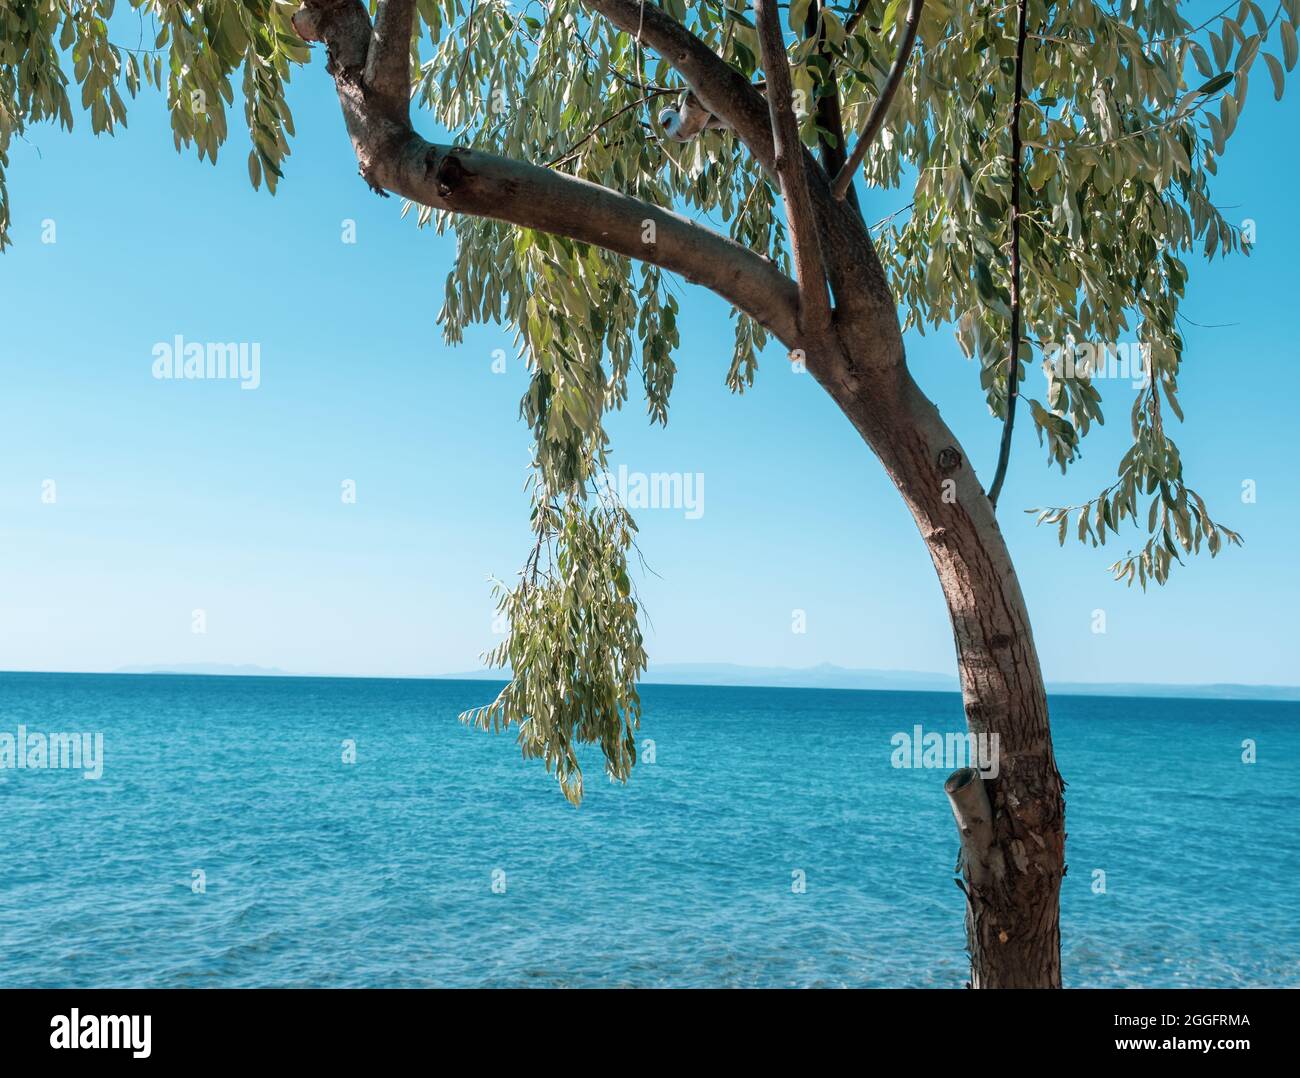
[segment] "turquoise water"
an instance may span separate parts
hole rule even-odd
[[[956,841],[939,771],[891,767],[893,733],[961,729],[960,698],[949,694],[646,686],[642,736],[653,740],[655,762],[639,764],[628,787],[610,785],[587,754],[588,796],[579,811],[567,804],[540,764],[522,761],[512,738],[462,728],[457,711],[489,699],[493,687],[477,682],[0,674],[0,731],[104,732],[104,777],[90,782],[72,770],[0,770],[0,986],[521,985],[961,986],[965,975],[961,894],[951,881]],[[1300,985],[1300,797],[1289,765],[1300,758],[1300,704],[1062,697],[1051,703],[1059,763],[1068,782],[1069,870],[1063,890],[1064,977],[1070,986]],[[1257,742],[1258,763],[1241,763],[1243,739]],[[344,740],[356,741],[356,764],[342,763]],[[1105,871],[1105,894],[1094,893],[1094,869]],[[195,893],[193,872],[202,870],[207,890]]]

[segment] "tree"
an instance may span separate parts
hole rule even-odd
[[[1186,483],[1165,410],[1182,419],[1176,388],[1183,347],[1178,322],[1189,253],[1249,252],[1249,240],[1215,208],[1208,189],[1261,56],[1278,98],[1297,55],[1297,0],[1284,0],[1270,16],[1246,0],[1193,27],[1174,0],[1134,0],[1115,11],[1088,0],[910,1],[756,0],[660,0],[384,0],[368,9],[360,0],[130,0],[153,48],[120,45],[112,0],[12,0],[0,8],[0,168],[12,136],[41,121],[74,122],[67,87],[75,82],[95,132],[114,130],[143,84],[165,93],[176,143],[215,161],[240,76],[253,186],[277,187],[293,130],[284,84],[321,44],[362,176],[377,194],[399,194],[421,223],[454,229],[459,245],[440,320],[451,342],[474,320],[509,322],[532,376],[520,410],[536,437],[531,519],[537,540],[517,581],[497,593],[511,633],[491,658],[511,669],[509,686],[471,719],[487,727],[515,726],[525,755],[543,758],[575,804],[583,793],[576,743],[599,742],[610,777],[626,780],[633,765],[644,651],[628,564],[636,526],[600,481],[609,453],[602,417],[625,403],[636,364],[652,422],[666,422],[678,336],[669,273],[711,289],[735,308],[736,346],[726,382],[737,393],[752,383],[761,349],[774,338],[832,397],[895,482],[930,552],[951,615],[968,729],[1000,737],[998,777],[958,771],[945,784],[960,828],[973,986],[1060,986],[1058,895],[1064,870],[1064,803],[1028,612],[995,513],[1027,362],[1042,349],[1047,392],[1026,404],[1047,456],[1065,472],[1102,407],[1097,383],[1122,357],[1144,377],[1131,411],[1132,443],[1111,486],[1081,505],[1041,509],[1038,520],[1095,545],[1131,526],[1143,541],[1111,566],[1124,582],[1162,583],[1185,554],[1239,542]],[[952,324],[1003,432],[995,476],[986,494],[964,449],[908,373],[902,332]],[[908,204],[868,228],[853,183],[861,177],[872,191],[911,187]],[[412,99],[455,137],[447,145],[427,142],[411,126]],[[0,246],[7,241],[8,197],[0,174]]]

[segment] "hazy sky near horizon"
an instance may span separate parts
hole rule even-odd
[[[444,345],[435,322],[453,249],[360,181],[330,83],[316,60],[290,90],[298,132],[278,195],[252,191],[245,172],[246,136],[234,133],[216,168],[175,152],[161,101],[134,102],[128,131],[95,140],[80,113],[74,134],[38,127],[11,148],[12,248],[0,258],[4,392],[0,396],[0,669],[105,670],[140,663],[251,663],[316,674],[402,675],[468,671],[495,641],[489,577],[512,578],[529,548],[525,480],[530,436],[516,416],[526,378],[502,327],[475,327],[460,348]],[[1181,398],[1188,420],[1175,431],[1192,482],[1222,521],[1245,533],[1246,547],[1196,559],[1164,589],[1126,590],[1105,571],[1124,546],[1062,548],[1021,509],[1082,502],[1108,483],[1127,444],[1128,383],[1106,386],[1108,424],[1085,440],[1084,458],[1066,478],[1048,468],[1026,415],[1021,422],[1000,516],[1020,572],[1049,680],[1300,683],[1294,616],[1300,593],[1294,403],[1299,226],[1295,205],[1300,84],[1277,104],[1261,68],[1214,190],[1230,219],[1256,221],[1257,253],[1193,267],[1184,314],[1214,329],[1187,325]],[[953,671],[953,640],[935,574],[909,515],[875,459],[810,377],[793,374],[780,348],[768,349],[751,392],[734,397],[723,386],[733,334],[725,303],[681,281],[683,342],[668,429],[649,428],[637,399],[612,423],[614,461],[633,472],[702,474],[702,512],[639,511],[650,660]],[[1000,431],[984,405],[977,373],[947,331],[907,338],[911,365],[989,481]],[[156,380],[155,345],[183,340],[257,343],[261,384]],[[859,189],[870,221],[902,207],[907,193]],[[1257,502],[1242,504],[1245,479],[1256,482]],[[807,632],[792,632],[793,611],[805,611]],[[1042,394],[1042,374],[1032,371],[1026,392]],[[206,633],[193,633],[194,610],[205,611]],[[1093,633],[1094,611],[1105,610],[1106,633]],[[355,482],[355,505],[341,497],[346,480]]]

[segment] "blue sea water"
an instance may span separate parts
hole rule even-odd
[[[344,986],[503,985],[564,986],[961,986],[965,976],[962,893],[951,882],[957,838],[941,785],[945,771],[892,767],[892,734],[963,729],[959,696],[947,694],[666,686],[645,686],[642,737],[654,741],[654,763],[640,763],[627,787],[604,780],[596,753],[584,755],[588,797],[574,810],[538,762],[523,762],[512,737],[463,728],[457,712],[491,698],[493,685],[461,681],[0,674],[0,731],[103,731],[105,766],[98,782],[68,770],[0,770],[0,986]],[[1300,985],[1300,798],[1292,766],[1300,757],[1300,704],[1060,696],[1051,701],[1058,760],[1067,783],[1069,872],[1062,891],[1063,975],[1068,986]],[[1258,762],[1242,763],[1243,740],[1257,743]],[[344,740],[356,742],[356,763],[343,763]]]

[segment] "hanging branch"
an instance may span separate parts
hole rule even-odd
[[[854,151],[835,177],[832,186],[832,193],[837,200],[843,200],[864,157],[883,125],[894,96],[901,82],[914,46],[924,0],[910,0],[903,36],[899,46],[899,50],[880,95],[872,109]]]
[[[1020,130],[1020,115],[1022,99],[1023,63],[1027,31],[1027,0],[1018,0],[1018,25],[1015,61],[1015,80],[1011,127],[1011,219],[1010,355],[1008,364],[1006,413],[995,474],[988,496],[995,510],[1008,467],[1016,406],[1019,394],[1019,349],[1021,334],[1020,259],[1020,181],[1022,150]]]

